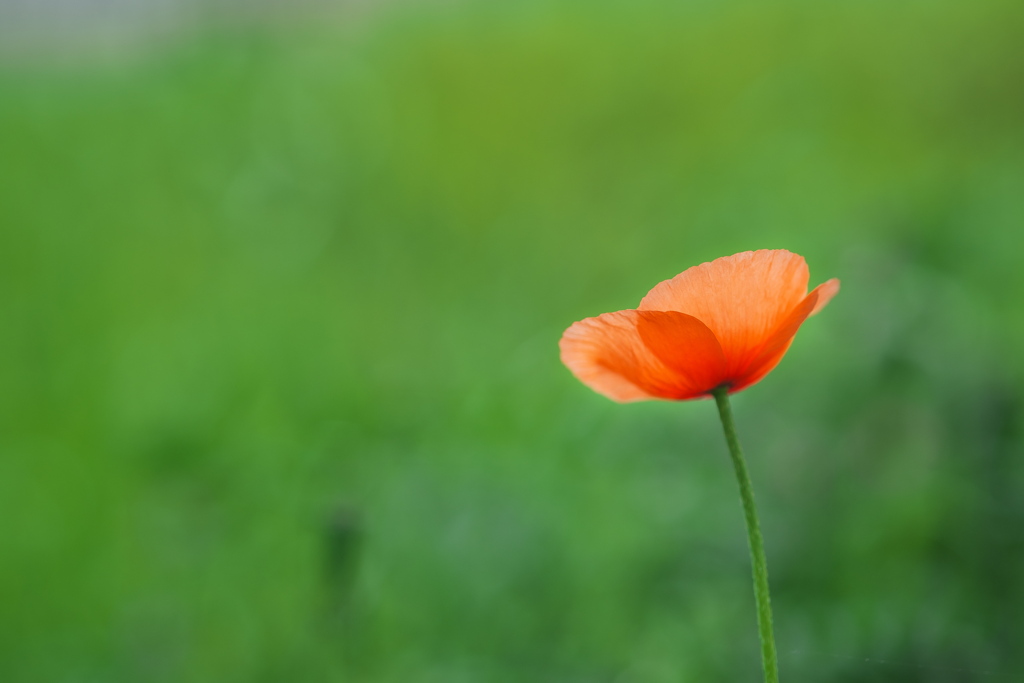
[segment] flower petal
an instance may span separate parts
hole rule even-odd
[[[671,382],[657,380],[671,377],[671,373],[643,344],[636,329],[637,314],[634,310],[607,313],[574,323],[564,332],[560,342],[561,360],[579,380],[592,389],[615,401],[626,402],[657,398],[670,386]]]
[[[807,318],[821,310],[839,290],[839,279],[832,279],[815,288],[785,319],[766,341],[763,347],[742,375],[733,380],[731,392],[739,391],[759,381],[771,371],[781,360],[790,346],[799,328]]]
[[[810,315],[815,315],[823,309],[827,304],[840,290],[840,281],[836,278],[832,278],[815,288],[814,292],[818,294],[817,302]]]
[[[674,398],[681,399],[692,398],[706,394],[727,380],[725,358],[720,344],[709,328],[695,317],[674,311],[636,311],[639,317],[637,328],[641,339],[654,356],[676,375],[678,393]]]
[[[680,314],[644,314],[633,309],[604,314],[575,323],[567,329],[560,341],[561,359],[579,380],[594,390],[616,401],[625,402],[649,399],[676,399],[693,398],[706,392],[707,371],[700,370],[700,363],[716,363],[719,373],[724,365],[718,343],[708,328],[693,317]],[[655,350],[649,348],[641,334],[653,344]]]
[[[785,250],[760,250],[739,253],[693,267],[653,288],[637,307],[642,311],[675,311],[693,316],[703,322],[716,336],[723,351],[729,376],[736,377],[743,374],[771,336],[807,295],[808,269],[803,257]]]

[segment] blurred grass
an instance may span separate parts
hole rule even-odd
[[[785,247],[808,257],[814,284],[837,275],[845,288],[826,313],[810,322],[778,370],[735,402],[764,519],[784,677],[794,681],[1012,681],[1024,674],[1018,613],[1024,608],[1020,435],[1024,284],[1019,263],[1024,205],[1024,54],[1019,39],[1024,12],[1015,2],[806,3],[539,3],[399,8],[361,24],[216,31],[128,63],[54,68],[8,63],[0,74],[0,679],[7,681],[756,681],[759,666],[742,517],[710,403],[614,405],[582,388],[558,363],[556,341],[564,326],[587,315],[634,306],[651,285],[701,261],[748,248]]]

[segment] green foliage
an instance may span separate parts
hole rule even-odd
[[[649,287],[695,263],[749,248],[788,248],[809,258],[813,284],[838,275],[844,291],[801,332],[784,363],[734,403],[759,500],[773,586],[782,678],[788,681],[1012,681],[1024,674],[1024,583],[1021,345],[1024,340],[1024,276],[1019,266],[1024,205],[1024,109],[1019,2],[662,3],[653,1],[398,8],[352,24],[207,35],[126,64],[47,68],[7,65],[0,74],[0,673],[2,681],[637,682],[757,680],[760,663],[741,510],[712,403],[614,405],[580,386],[558,362],[556,339],[573,320],[635,305]]]

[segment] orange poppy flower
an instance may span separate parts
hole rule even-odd
[[[710,396],[714,389],[726,385],[733,394],[761,380],[779,363],[805,319],[821,310],[839,290],[839,280],[831,279],[807,293],[809,271],[803,257],[785,250],[760,250],[739,253],[696,266],[654,287],[636,309],[613,312],[576,322],[565,331],[560,342],[562,361],[579,380],[597,392],[619,402],[653,399],[684,400]]]

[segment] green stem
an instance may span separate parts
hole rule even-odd
[[[776,649],[774,640],[766,558],[755,503],[752,485],[738,438],[736,432],[726,385],[713,390],[738,482],[745,515],[751,558],[764,675],[766,683],[778,683],[779,679]]]

